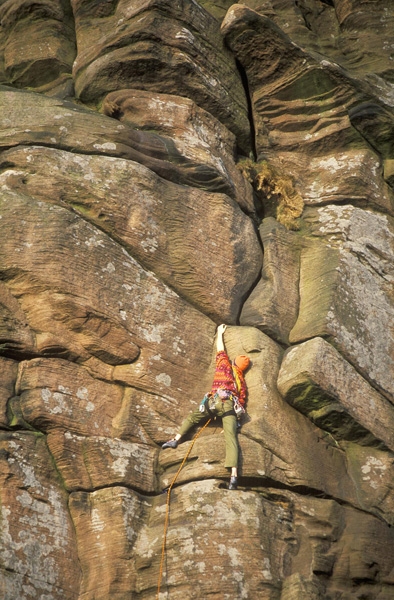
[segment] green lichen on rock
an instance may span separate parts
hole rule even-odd
[[[278,221],[288,229],[293,230],[299,230],[299,219],[303,213],[304,203],[302,196],[297,191],[292,177],[281,171],[266,161],[255,162],[250,159],[244,159],[238,163],[238,167],[244,175],[252,184],[254,188],[259,195],[264,206],[272,204],[275,208],[275,216]]]

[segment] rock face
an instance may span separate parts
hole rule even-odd
[[[0,597],[5,600],[206,600],[362,600],[391,600],[394,596],[394,384],[394,141],[393,3],[387,1],[313,0],[178,1],[3,0],[0,6]],[[224,339],[229,356],[249,355],[247,412],[237,433],[240,452],[238,491],[229,491],[221,422],[215,419],[191,445],[191,436],[174,450],[160,448],[210,388],[214,367],[216,325],[228,323]],[[288,230],[285,180],[303,204],[303,212]],[[262,179],[268,168],[274,174],[270,186]]]

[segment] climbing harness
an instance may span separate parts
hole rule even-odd
[[[214,394],[210,393],[206,393],[200,404],[199,409],[201,413],[207,412],[212,417],[218,416],[223,418],[224,416],[235,415],[238,419],[245,411],[241,404],[240,404],[238,396],[226,389],[219,388]],[[233,401],[233,408],[223,413],[223,403],[227,400]]]
[[[192,439],[191,444],[183,460],[170,485],[167,489],[167,494],[166,511],[164,527],[162,547],[161,558],[158,581],[157,592],[157,600],[159,600],[161,584],[163,574],[163,570],[166,551],[167,530],[168,530],[171,491],[186,461],[190,454],[195,442],[204,429],[208,426],[212,419],[211,417],[204,425],[195,435]]]

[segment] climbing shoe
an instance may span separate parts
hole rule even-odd
[[[230,481],[228,489],[231,490],[236,490],[238,485],[237,478],[238,477],[232,476],[230,479]]]
[[[162,449],[169,448],[173,448],[173,449],[177,448],[178,444],[178,441],[174,439],[167,442],[162,445]]]

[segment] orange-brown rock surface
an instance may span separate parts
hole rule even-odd
[[[394,327],[394,58],[392,33],[394,6],[390,0],[249,0],[235,4],[230,0],[0,0],[0,599],[9,600],[390,600],[394,597]],[[249,355],[247,412],[237,433],[240,453],[238,490],[227,490],[229,474],[224,465],[224,436],[218,419],[201,432],[179,473],[191,437],[174,450],[161,448],[209,389],[213,373],[216,326],[227,323],[224,341],[230,356]],[[163,538],[169,499],[169,524],[162,563]],[[178,472],[170,497],[166,491]]]

